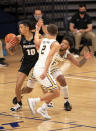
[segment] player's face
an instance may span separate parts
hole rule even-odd
[[[19,26],[19,30],[22,35],[26,34],[27,30],[28,27],[23,25],[24,24],[20,24]]]
[[[60,48],[59,53],[61,56],[65,54],[63,53],[67,52],[65,51],[70,48],[69,43],[67,40],[63,40],[61,43],[61,44]]]
[[[69,43],[67,40],[63,40],[61,43],[61,45],[60,49],[62,50],[66,50],[70,48]]]

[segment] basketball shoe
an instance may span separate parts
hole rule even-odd
[[[64,109],[67,111],[71,111],[72,109],[72,107],[68,101],[65,103],[64,104]]]
[[[21,109],[22,107],[23,106],[17,103],[16,106],[13,107],[9,110],[13,111],[17,111]]]
[[[30,109],[33,115],[34,113],[35,115],[35,108],[34,110],[36,103],[36,102],[34,98],[28,98],[28,104]]]
[[[48,105],[47,103],[48,108],[53,108],[54,106],[52,102],[51,101]],[[17,104],[17,97],[14,97],[12,101],[13,104]],[[23,97],[22,95],[21,98]]]
[[[37,113],[41,115],[43,116],[41,117],[44,117],[46,119],[51,119],[51,116],[49,116],[47,110],[43,109],[41,108],[43,107],[41,107],[37,109]]]
[[[0,60],[0,67],[7,67],[9,65],[6,63],[2,60]]]
[[[17,97],[14,97],[12,101],[13,104],[17,104],[18,102],[17,101]],[[22,94],[21,98],[21,100],[23,96]]]
[[[53,108],[54,106],[52,102],[51,101],[48,105],[47,103],[48,108]]]

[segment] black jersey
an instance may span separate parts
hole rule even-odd
[[[24,63],[27,63],[25,64],[29,63],[33,63],[33,67],[34,66],[38,59],[39,54],[38,53],[36,49],[36,47],[34,43],[34,32],[33,34],[33,39],[29,41],[26,40],[24,36],[25,35],[21,35],[21,39],[20,44],[22,48],[23,54],[23,59]]]

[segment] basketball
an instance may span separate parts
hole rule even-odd
[[[5,44],[8,44],[9,47],[15,47],[18,43],[19,42],[17,36],[15,34],[11,33],[10,33],[6,35],[5,38]]]

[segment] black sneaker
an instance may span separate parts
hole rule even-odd
[[[22,107],[22,105],[19,105],[17,102],[16,106],[13,107],[9,110],[13,111],[17,111],[21,109]]]
[[[7,67],[9,65],[6,63],[2,60],[0,60],[0,67]]]
[[[72,109],[72,107],[68,101],[65,103],[64,104],[64,109],[67,111],[71,111]]]
[[[12,101],[12,102],[14,105],[17,104],[17,97],[14,97]],[[24,96],[21,96],[21,100],[22,98]]]
[[[17,97],[14,97],[12,101],[13,104],[17,104]]]
[[[4,58],[0,58],[0,61],[4,61],[6,59]]]
[[[48,105],[47,103],[48,108],[53,108],[54,106],[52,102],[51,101]]]

